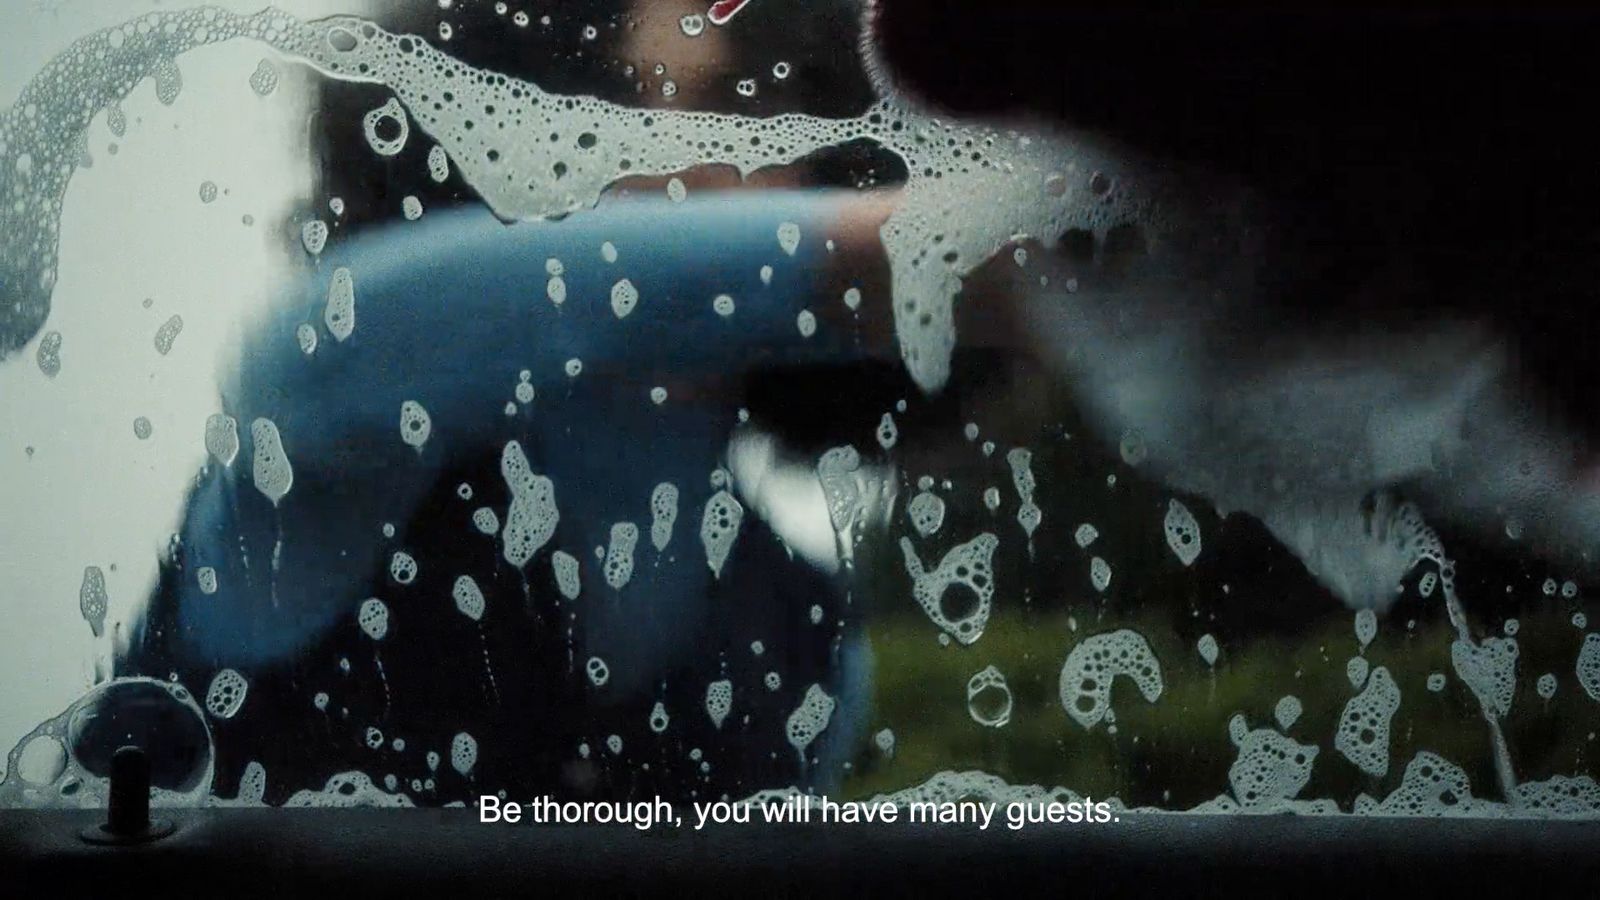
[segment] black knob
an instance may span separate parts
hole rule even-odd
[[[150,816],[151,771],[149,758],[142,748],[129,745],[120,748],[112,755],[108,796],[107,821],[82,832],[83,838],[94,843],[117,844],[143,843],[163,837],[173,831],[172,822],[163,820],[152,820]]]
[[[121,835],[142,833],[149,828],[150,762],[143,750],[135,746],[123,746],[113,753],[110,770],[110,785],[108,801],[108,818],[104,828],[111,833]]]

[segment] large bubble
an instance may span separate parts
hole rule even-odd
[[[8,756],[7,777],[0,785],[0,808],[99,808],[106,805],[112,754],[125,745],[143,748],[150,762],[153,806],[198,806],[207,800],[212,784],[215,763],[212,737],[199,704],[183,685],[141,677],[114,679],[91,690],[57,716],[36,727],[13,748]]]

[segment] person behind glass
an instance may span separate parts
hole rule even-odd
[[[480,789],[590,797],[739,795],[792,784],[830,790],[844,774],[870,719],[870,654],[844,582],[808,446],[789,450],[782,429],[815,435],[852,408],[861,447],[903,378],[868,394],[816,396],[806,374],[864,364],[895,372],[883,342],[842,321],[802,340],[795,316],[845,274],[869,268],[886,203],[878,194],[816,187],[828,164],[801,163],[740,178],[726,168],[678,172],[688,199],[668,200],[663,179],[622,181],[593,209],[556,221],[503,225],[478,204],[456,174],[436,185],[426,172],[427,137],[416,132],[402,154],[381,160],[364,147],[359,118],[388,97],[376,86],[327,82],[312,132],[324,179],[308,210],[337,195],[346,203],[326,250],[307,266],[303,290],[284,297],[251,324],[221,404],[241,425],[241,464],[208,467],[199,477],[147,619],[119,673],[176,673],[188,684],[230,666],[251,679],[251,712],[218,733],[222,784],[252,759],[294,774],[273,786],[287,792],[348,768],[393,771],[422,804],[473,799]],[[532,46],[495,19],[457,21],[446,52],[539,81],[549,68],[626,91],[647,58],[665,62],[680,86],[674,98],[652,89],[617,101],[690,108],[717,95],[718,65],[755,53],[716,28],[689,42],[664,3],[641,13],[567,8]],[[504,466],[517,455],[552,483],[560,522],[526,562],[514,563],[502,537],[513,499]],[[249,425],[263,417],[275,423],[294,470],[293,488],[276,504],[251,485]],[[700,537],[702,510],[725,488],[748,510],[730,555],[713,570]],[[329,283],[341,267],[351,272],[357,297],[354,329],[343,341],[326,332],[309,354],[296,337],[306,323],[321,332]],[[784,723],[814,684],[838,703],[824,735],[800,749],[788,743]],[[480,755],[468,774],[426,767],[426,751],[445,753],[458,731],[473,735]],[[652,541],[652,498],[663,483],[677,490],[676,523],[663,550]],[[784,385],[781,415],[741,415],[751,378]],[[420,404],[431,422],[426,441],[405,441],[398,426],[403,405]],[[427,34],[439,10],[430,2],[380,25]],[[389,626],[378,639],[358,625],[357,611],[368,597],[386,604]],[[556,581],[556,550],[578,560],[581,589],[569,598]],[[734,700],[726,719],[707,714],[707,686],[729,680]],[[369,726],[406,744],[376,762],[363,736]],[[607,300],[623,278],[637,289],[637,306],[623,319]],[[631,574],[604,560],[620,559],[621,522],[634,526]],[[804,236],[793,256],[781,253],[772,235],[788,222]],[[453,598],[468,578],[486,601],[477,616]],[[615,46],[581,37],[580,20],[624,36]],[[221,589],[204,595],[194,572],[210,566]],[[425,213],[407,222],[400,200],[417,196]],[[717,295],[735,298],[731,317],[714,308]],[[551,74],[547,90],[582,88]],[[631,77],[613,60],[634,59]]]

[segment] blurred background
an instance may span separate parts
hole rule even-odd
[[[1174,494],[1141,474],[1137,450],[1091,436],[1065,388],[1005,334],[1002,312],[982,302],[1045,249],[1024,241],[970,280],[958,308],[958,333],[985,336],[958,347],[948,392],[921,398],[894,360],[886,265],[880,253],[843,257],[817,279],[817,299],[877,360],[833,367],[775,365],[732,386],[740,407],[805,461],[846,442],[893,463],[901,494],[888,525],[864,534],[849,585],[873,659],[857,745],[842,756],[835,791],[858,797],[914,785],[941,771],[971,769],[1135,804],[1186,809],[1228,791],[1229,719],[1241,713],[1251,728],[1271,727],[1281,698],[1297,697],[1304,713],[1284,732],[1323,749],[1301,798],[1333,798],[1348,810],[1356,794],[1388,795],[1415,752],[1430,750],[1466,769],[1479,796],[1496,798],[1488,737],[1475,699],[1450,666],[1451,629],[1438,594],[1423,597],[1415,571],[1367,646],[1358,639],[1353,617],[1253,520],[1219,516],[1198,498],[1179,497],[1197,517],[1204,549],[1186,566],[1168,548],[1161,524]],[[0,368],[0,571],[6,627],[0,635],[0,746],[8,747],[91,685],[94,659],[120,655],[118,674],[176,675],[198,693],[211,673],[167,666],[161,646],[129,647],[204,455],[201,433],[246,318],[307,268],[299,227],[341,199],[331,243],[394,224],[406,195],[433,211],[476,203],[470,185],[429,178],[422,139],[391,158],[369,152],[359,118],[391,96],[382,86],[327,81],[253,44],[211,46],[181,57],[184,89],[175,104],[160,104],[147,82],[121,103],[125,135],[98,116],[86,140],[92,163],[73,176],[62,227],[61,276],[48,329],[64,334],[62,374],[45,380],[26,351]],[[296,15],[369,14],[389,30],[414,32],[468,64],[629,106],[840,117],[858,114],[874,96],[856,52],[860,9],[851,1],[756,0],[724,27],[689,21],[707,4],[684,0],[563,3],[406,0],[375,7],[304,0],[280,4]],[[1518,698],[1504,725],[1519,776],[1591,774],[1596,706],[1573,677],[1587,595],[1575,575],[1500,546],[1445,532],[1468,613],[1485,633],[1517,636]],[[233,796],[248,761],[269,759],[268,803],[322,784],[332,772],[369,765],[400,771],[416,762],[369,763],[357,723],[332,720],[312,708],[310,671],[328,671],[349,648],[332,644],[283,671],[264,673],[256,702],[283,705],[255,726],[217,723],[217,795]],[[996,533],[994,612],[982,637],[968,646],[946,640],[914,601],[899,541],[908,537],[929,569],[955,544],[984,531]],[[1115,720],[1084,729],[1063,710],[1059,684],[1066,655],[1088,635],[1136,630],[1161,662],[1165,691],[1150,704],[1122,677],[1111,692]],[[41,0],[0,12],[0,104],[73,37],[166,4]],[[742,184],[726,169],[679,173],[690,192],[791,186],[880,191],[905,179],[895,160],[864,143],[832,149]],[[1401,690],[1385,775],[1367,775],[1334,750],[1333,736],[1346,703],[1362,689],[1348,675],[1353,656],[1388,669]],[[576,749],[553,746],[524,756],[501,754],[470,783],[445,783],[415,798],[424,804],[462,800]],[[96,642],[78,614],[78,590],[85,565],[104,568],[111,602],[108,636]],[[788,759],[718,776],[715,789],[746,792],[803,781]],[[406,723],[415,747],[441,747],[479,711],[453,708]],[[1028,449],[1042,525],[1025,535],[1008,453]],[[947,511],[936,536],[918,535],[903,509],[925,478]],[[417,658],[435,654],[447,678],[480,679],[476,664],[452,668],[471,635],[433,636]],[[387,701],[387,684],[363,674],[340,701],[356,712]],[[684,787],[659,773],[608,781],[614,794]],[[659,194],[665,178],[620,181],[604,204]],[[969,680],[991,665],[1003,675],[1010,707],[993,690],[969,698]],[[174,314],[184,327],[172,353],[152,354],[151,335]],[[277,90],[263,98],[248,82],[265,58],[283,75]],[[685,759],[697,746],[690,737],[665,734],[659,758]],[[879,455],[875,429],[893,411],[897,444]],[[838,308],[847,287],[862,292],[859,312]],[[567,692],[572,718],[587,716],[581,691]],[[1547,699],[1533,685],[1548,672],[1558,687]],[[215,201],[199,200],[202,181],[218,186]],[[1110,583],[1097,587],[1091,573],[1108,566]]]

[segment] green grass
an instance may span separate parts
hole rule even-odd
[[[1333,748],[1334,729],[1346,701],[1357,692],[1346,676],[1346,661],[1359,650],[1349,615],[1312,622],[1296,638],[1263,637],[1243,646],[1230,645],[1225,634],[1216,667],[1207,667],[1192,644],[1179,641],[1158,612],[1095,619],[1095,613],[1079,614],[1075,633],[1066,612],[1038,613],[1000,609],[975,644],[940,646],[934,626],[918,614],[887,615],[870,630],[877,672],[873,731],[892,727],[897,740],[892,758],[863,746],[845,790],[853,797],[866,796],[915,784],[942,770],[983,769],[1013,782],[1057,785],[1096,797],[1115,795],[1130,804],[1186,808],[1228,790],[1227,771],[1235,755],[1226,727],[1233,714],[1242,712],[1251,728],[1277,727],[1272,714],[1280,696],[1295,694],[1305,710],[1288,735],[1323,748],[1302,798],[1334,797],[1347,810],[1360,791],[1380,797],[1397,787],[1405,765],[1419,750],[1432,750],[1470,773],[1475,795],[1496,798],[1487,728],[1467,687],[1455,677],[1448,656],[1454,632],[1441,618],[1407,630],[1405,622],[1386,621],[1365,654],[1372,667],[1386,666],[1402,691],[1401,707],[1392,720],[1390,769],[1381,779],[1365,775]],[[1559,612],[1522,620],[1518,697],[1505,726],[1521,778],[1587,773],[1597,706],[1578,688],[1571,667],[1583,635]],[[1087,730],[1068,717],[1057,694],[1060,669],[1069,649],[1089,634],[1129,627],[1145,636],[1162,665],[1165,689],[1156,703],[1147,703],[1129,680],[1119,678],[1113,689],[1115,732],[1104,723]],[[988,664],[1005,674],[1014,699],[1010,722],[999,729],[981,725],[967,713],[966,680]],[[1546,703],[1534,693],[1533,680],[1548,670],[1561,681],[1556,697]],[[1433,671],[1447,674],[1447,687],[1436,694],[1424,686]]]

